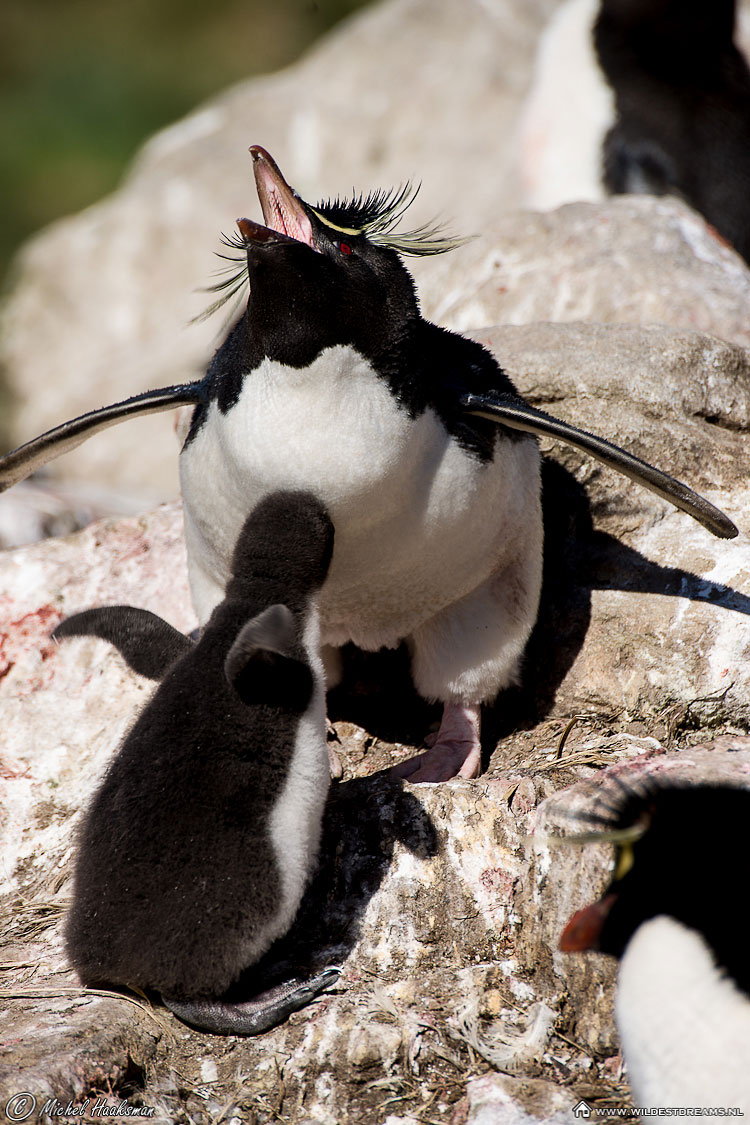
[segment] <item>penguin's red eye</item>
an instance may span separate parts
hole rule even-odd
[[[351,255],[352,251],[350,245],[344,242],[340,242],[338,245],[340,252],[345,255]]]

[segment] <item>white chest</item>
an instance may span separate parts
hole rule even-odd
[[[336,531],[334,557],[321,600],[323,642],[338,644],[350,639],[369,649],[396,643],[429,614],[471,590],[490,573],[510,522],[538,509],[538,456],[534,442],[500,442],[493,463],[482,463],[459,448],[432,409],[412,419],[365,360],[348,346],[328,349],[308,369],[291,369],[267,360],[246,378],[240,401],[223,416],[214,402],[204,423],[180,460],[192,589],[199,616],[204,621],[223,589],[234,542],[246,515],[261,498],[276,489],[310,489],[328,506]]]
[[[622,959],[618,978],[616,1008],[617,1022],[635,1103],[641,1106],[739,1107],[750,1114],[750,1002],[718,969],[709,948],[698,933],[663,915],[643,924],[633,936]]]

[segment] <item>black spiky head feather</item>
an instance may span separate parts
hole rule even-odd
[[[396,189],[378,189],[366,195],[353,193],[350,199],[335,197],[308,209],[327,226],[339,234],[365,238],[374,245],[384,247],[402,255],[429,256],[448,252],[466,243],[469,239],[445,235],[437,223],[425,223],[411,230],[401,231],[396,229],[404,215],[414,202],[421,187],[408,182]]]

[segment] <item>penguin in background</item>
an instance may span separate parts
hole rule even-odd
[[[122,605],[88,610],[65,619],[51,634],[57,639],[95,634],[113,643],[134,670],[161,683],[130,730],[88,808],[81,827],[71,906],[65,932],[68,955],[84,985],[159,990],[165,1005],[191,1026],[221,1034],[255,1034],[274,1026],[335,981],[339,971],[329,967],[311,978],[286,981],[248,1001],[225,996],[237,978],[289,930],[316,864],[324,808],[330,784],[322,668],[319,655],[317,599],[331,559],[334,533],[327,511],[312,494],[288,492],[267,496],[245,520],[236,544],[225,598],[213,611],[197,644],[148,611]]]
[[[415,688],[424,698],[443,703],[443,718],[433,746],[394,769],[414,783],[477,776],[481,764],[480,709],[519,679],[523,651],[538,613],[542,568],[540,457],[534,434],[551,435],[592,455],[675,504],[720,537],[734,537],[738,530],[724,514],[689,488],[601,438],[589,434],[526,404],[491,354],[479,344],[424,320],[403,256],[441,253],[458,244],[428,226],[405,232],[396,229],[414,194],[408,188],[309,205],[288,185],[271,156],[260,145],[250,148],[264,224],[240,218],[236,237],[226,242],[237,263],[219,287],[218,306],[249,285],[248,304],[199,382],[148,392],[65,423],[0,459],[0,490],[106,427],[138,414],[190,406],[181,422],[180,471],[191,594],[201,623],[222,599],[235,543],[249,508],[277,489],[309,489],[322,499],[336,527],[336,547],[320,600],[321,635],[329,687],[337,680],[337,649],[349,641],[368,651],[407,643]]]
[[[618,848],[614,878],[600,900],[574,914],[558,942],[562,952],[597,951],[619,958],[615,1006],[616,1021],[635,1105],[643,1107],[683,1106],[739,1108],[750,1114],[750,958],[748,954],[744,903],[746,899],[743,862],[750,805],[750,790],[729,785],[683,784],[657,779],[636,789],[619,792],[586,839],[612,840]]]
[[[540,41],[533,87],[523,110],[519,138],[519,168],[525,205],[543,210],[579,200],[599,200],[609,194],[638,193],[678,196],[699,212],[746,261],[750,261],[750,68],[735,42],[736,0],[567,0],[555,13]]]

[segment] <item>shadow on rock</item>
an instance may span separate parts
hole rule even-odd
[[[432,725],[439,722],[442,709],[440,705],[427,703],[416,691],[411,678],[409,653],[403,644],[396,649],[365,652],[348,643],[342,650],[343,674],[341,683],[329,692],[327,702],[329,718],[333,721],[345,720],[356,724],[384,742],[418,745]]]
[[[642,593],[653,593],[713,604],[718,608],[750,616],[750,597],[729,586],[706,579],[676,567],[665,567],[652,562],[636,551],[603,532],[591,532],[587,574],[591,589],[632,591]]]
[[[545,549],[542,593],[538,618],[526,650],[522,687],[502,693],[488,712],[484,725],[490,746],[520,727],[532,727],[551,712],[558,690],[584,643],[591,619],[591,595],[593,590],[617,590],[664,595],[711,603],[717,608],[750,615],[750,598],[731,587],[709,581],[678,567],[666,567],[650,560],[614,536],[594,529],[589,498],[585,489],[570,472],[551,459],[544,459],[542,472]]]
[[[618,590],[684,598],[750,616],[750,598],[731,587],[704,579],[682,568],[658,565],[613,535],[594,529],[590,499],[584,486],[560,464],[545,457],[542,470],[545,549],[542,591],[538,618],[525,653],[522,686],[502,692],[494,704],[486,708],[483,726],[483,762],[485,769],[498,740],[521,728],[530,728],[548,716],[554,706],[557,693],[584,644],[591,620],[592,590]],[[419,746],[428,730],[438,724],[442,708],[427,703],[417,695],[410,678],[408,653],[403,645],[398,650],[364,653],[349,644],[344,650],[344,674],[341,684],[329,693],[328,706],[330,719],[352,721],[383,741]]]
[[[414,855],[427,860],[438,853],[438,839],[434,824],[417,797],[399,782],[382,774],[375,777],[351,780],[333,787],[326,810],[318,871],[305,896],[290,932],[273,946],[257,964],[245,971],[224,998],[238,1003],[291,976],[307,976],[329,964],[341,964],[348,957],[360,936],[363,918],[369,902],[383,884],[398,843]]]

